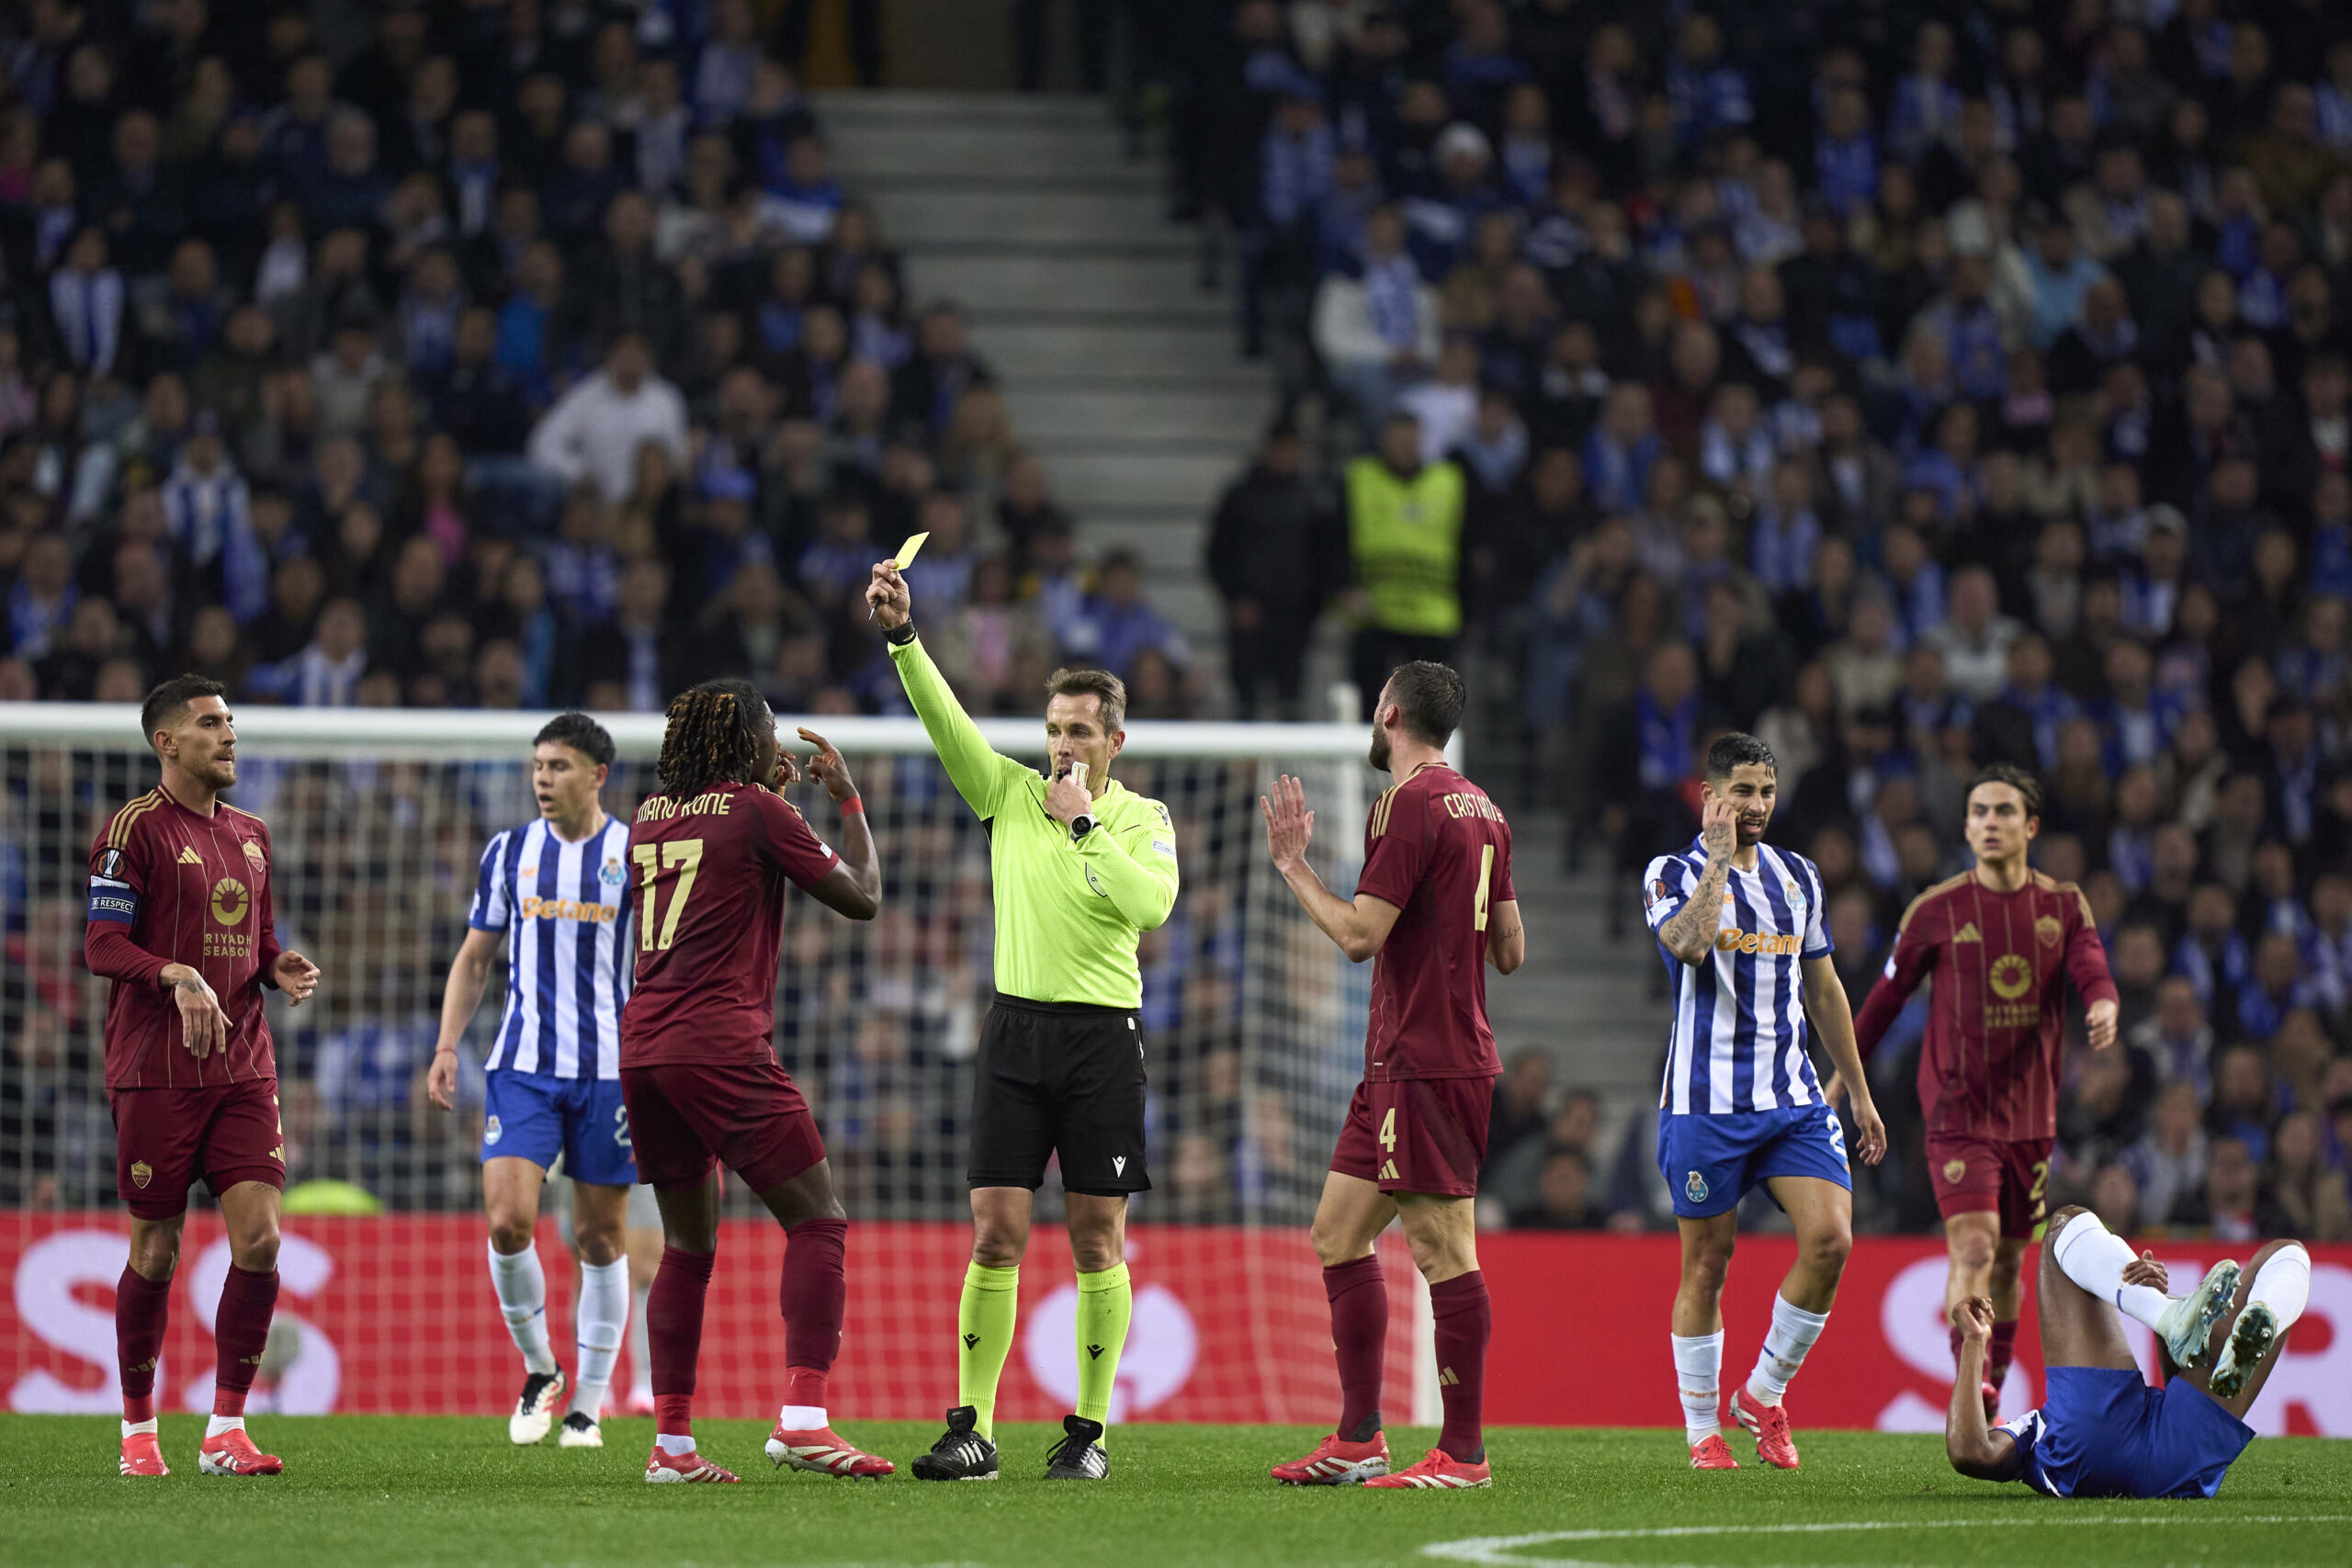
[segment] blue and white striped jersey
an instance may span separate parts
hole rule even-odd
[[[477,931],[510,932],[507,997],[497,1039],[484,1066],[567,1079],[618,1077],[621,1014],[633,985],[633,908],[628,896],[628,823],[609,816],[602,828],[582,843],[566,842],[543,818],[494,836],[482,854],[469,924]]]
[[[1806,857],[1760,843],[1752,873],[1733,866],[1725,884],[1717,941],[1706,962],[1689,966],[1659,946],[1675,990],[1673,1020],[1660,1108],[1677,1114],[1748,1112],[1820,1103],[1822,1089],[1806,1053],[1809,1030],[1803,998],[1799,962],[1830,954],[1821,874]],[[1679,853],[1657,857],[1645,873],[1643,892],[1648,926],[1655,931],[1684,908],[1705,871],[1708,854],[1701,839]]]

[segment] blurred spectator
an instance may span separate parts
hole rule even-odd
[[[678,389],[653,371],[650,345],[641,333],[628,331],[614,339],[601,370],[582,379],[550,408],[531,432],[528,448],[531,463],[567,486],[585,478],[594,479],[608,502],[618,502],[630,493],[639,445],[658,443],[682,466],[688,457],[686,408]]]
[[[1351,669],[1367,717],[1390,669],[1411,659],[1449,660],[1463,622],[1460,582],[1465,495],[1462,471],[1450,461],[1424,462],[1421,454],[1419,423],[1411,414],[1397,412],[1382,422],[1378,453],[1354,458],[1346,469],[1345,491],[1351,569],[1358,621]]]
[[[1284,423],[1269,430],[1249,471],[1227,489],[1212,519],[1207,547],[1208,573],[1226,603],[1227,667],[1241,717],[1303,718],[1302,682],[1306,653],[1324,607],[1348,572],[1346,537],[1329,498],[1303,471],[1304,451],[1297,430]]]

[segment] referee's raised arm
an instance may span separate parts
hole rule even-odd
[[[893,559],[876,563],[866,596],[872,616],[886,634],[890,653],[910,699],[953,784],[983,820],[995,817],[1001,802],[1008,768],[1025,773],[1023,765],[993,751],[918,639],[911,617],[910,592]]]

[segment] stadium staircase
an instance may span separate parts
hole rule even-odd
[[[876,210],[882,233],[904,253],[910,301],[950,296],[967,309],[977,349],[999,370],[1017,436],[1045,457],[1058,498],[1079,519],[1091,548],[1132,547],[1144,560],[1151,601],[1186,634],[1215,693],[1222,686],[1223,651],[1216,595],[1203,570],[1206,515],[1273,411],[1273,378],[1237,354],[1234,295],[1199,288],[1199,236],[1167,220],[1160,161],[1126,159],[1121,132],[1101,99],[1078,96],[869,91],[819,95],[842,180]],[[1575,877],[1562,872],[1556,814],[1515,807],[1516,885],[1532,935],[1529,964],[1489,992],[1498,1040],[1505,1052],[1537,1044],[1554,1053],[1555,1083],[1589,1086],[1604,1093],[1611,1141],[1632,1112],[1653,1104],[1665,1009],[1650,994],[1655,954],[1639,931],[1613,948],[1605,938],[1607,899],[1633,897],[1589,868]],[[1340,671],[1341,630],[1328,622],[1310,675],[1334,678]]]

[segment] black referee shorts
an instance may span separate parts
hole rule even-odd
[[[1077,1003],[1046,1003],[999,994],[985,1019],[978,1043],[967,1179],[971,1187],[1039,1187],[1048,1157],[1057,1154],[1064,1190],[1090,1195],[1118,1196],[1151,1190],[1145,1156],[1146,1073],[1137,1020],[1134,1011]]]

